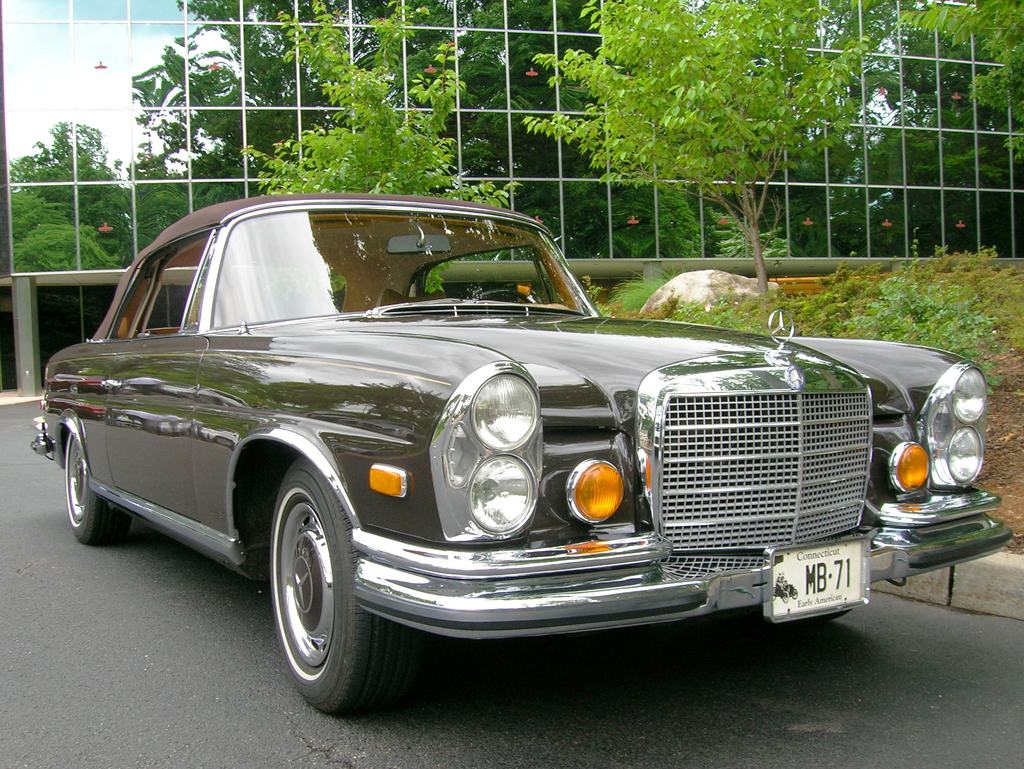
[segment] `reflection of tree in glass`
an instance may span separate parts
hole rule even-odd
[[[288,45],[280,26],[260,24],[244,25],[212,23],[237,16],[238,4],[222,0],[192,0],[188,10],[203,22],[187,38],[181,37],[164,49],[161,64],[132,77],[135,104],[146,109],[137,120],[150,137],[140,156],[137,173],[141,178],[173,178],[183,176],[190,162],[193,178],[223,179],[240,176],[243,126],[238,107],[283,106],[284,100],[295,101],[295,66],[283,60]],[[246,113],[246,135],[255,146],[268,150],[276,140],[294,131],[294,112],[252,109]],[[266,0],[249,5],[258,5],[260,18],[275,18],[278,11],[294,9],[291,0]],[[188,84],[188,107],[199,108],[186,111],[185,79]]]
[[[507,202],[507,193],[488,183],[462,185],[454,163],[455,140],[445,134],[463,84],[455,72],[455,44],[446,40],[439,45],[428,70],[407,82],[402,66],[402,47],[413,38],[412,21],[430,12],[425,9],[410,10],[398,5],[391,16],[370,22],[377,44],[371,61],[363,64],[349,52],[347,30],[320,0],[312,3],[318,23],[310,28],[283,14],[284,28],[293,45],[286,58],[300,60],[315,73],[328,100],[335,109],[329,124],[300,132],[297,138],[277,142],[270,153],[252,147],[246,151],[262,163],[261,182],[267,192],[360,192],[425,195],[430,194],[501,203]],[[404,107],[404,86],[415,109]]]
[[[114,268],[123,266],[131,259],[130,201],[128,191],[119,184],[123,176],[119,160],[110,164],[102,132],[92,127],[60,122],[50,128],[50,143],[37,142],[35,153],[13,160],[10,171],[12,184],[47,182],[109,182],[109,184],[85,185],[77,187],[77,198],[79,229],[75,229],[75,188],[71,185],[28,187],[14,190],[11,195],[11,209],[14,250],[14,268],[18,271],[74,270],[80,266],[76,254],[76,243],[80,242],[82,269]],[[105,225],[111,229],[99,231]]]

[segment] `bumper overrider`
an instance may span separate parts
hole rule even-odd
[[[444,635],[473,638],[506,637],[590,630],[684,619],[729,610],[759,610],[772,598],[770,555],[767,551],[761,568],[717,572],[698,578],[682,577],[666,564],[672,545],[657,534],[610,541],[595,541],[542,549],[467,552],[413,546],[357,529],[352,539],[361,556],[357,570],[355,593],[364,609],[397,622]],[[1009,528],[986,515],[1000,506],[1000,497],[974,489],[965,495],[937,496],[925,504],[888,507],[875,511],[883,526],[860,533],[870,538],[870,582],[901,579],[998,552],[1013,538]]]

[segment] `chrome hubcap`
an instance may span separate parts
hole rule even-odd
[[[87,483],[88,475],[86,465],[77,440],[73,440],[66,459],[67,501],[68,512],[71,523],[76,528],[82,524],[84,513],[84,506],[83,499]]]
[[[277,575],[280,605],[285,633],[300,662],[312,669],[320,666],[327,656],[333,634],[334,620],[333,569],[323,526],[312,506],[305,499],[298,501],[286,500],[285,505],[291,504],[279,542],[280,556]]]

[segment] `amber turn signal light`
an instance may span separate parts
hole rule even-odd
[[[906,492],[914,491],[924,486],[929,476],[929,461],[927,453],[921,445],[913,442],[904,442],[895,447],[890,458],[890,477],[894,486],[901,491]]]
[[[624,484],[621,475],[617,469],[607,462],[591,460],[579,465],[570,475],[567,485],[567,493],[570,509],[575,516],[584,522],[593,523],[605,520],[614,514],[621,504],[624,492]]]
[[[408,491],[409,483],[408,473],[402,469],[380,464],[374,464],[369,471],[369,484],[371,489],[385,495],[393,497],[405,497]]]

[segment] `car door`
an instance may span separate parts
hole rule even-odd
[[[107,455],[114,484],[118,489],[159,508],[198,520],[192,476],[192,433],[200,359],[208,343],[188,321],[199,290],[195,276],[208,240],[205,234],[172,245],[153,255],[152,262],[144,266],[139,288],[148,294],[125,314],[116,327],[116,333],[124,336],[110,373],[107,413]]]

